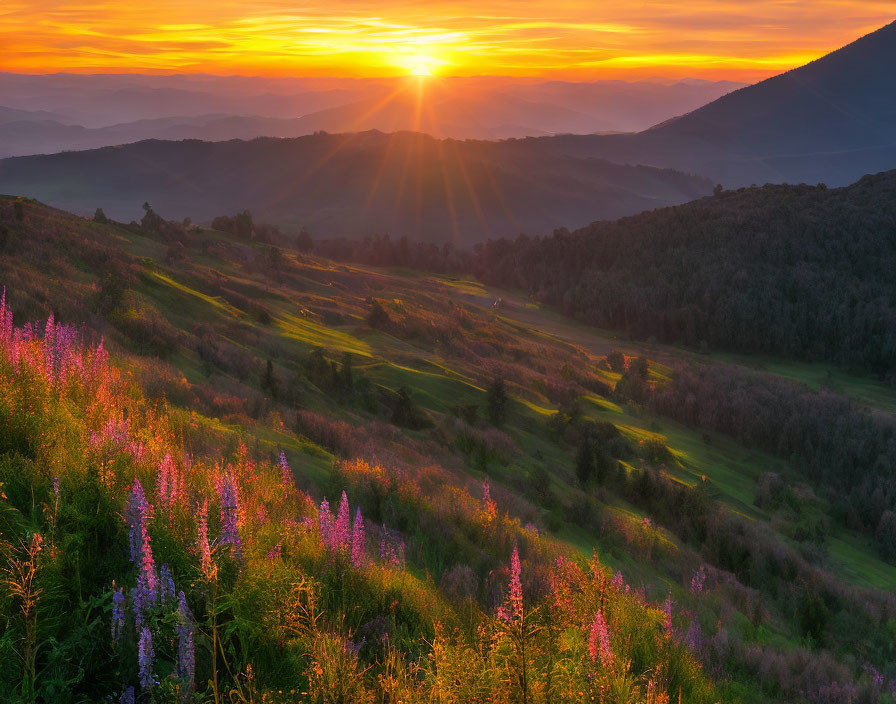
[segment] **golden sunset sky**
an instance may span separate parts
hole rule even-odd
[[[651,77],[756,80],[805,63],[896,19],[896,2],[865,0],[743,0],[543,1],[471,0],[405,0],[309,2],[210,0],[84,0],[5,0],[0,5],[0,70],[25,73],[174,72],[283,76],[384,76],[409,74],[537,76],[572,80]]]

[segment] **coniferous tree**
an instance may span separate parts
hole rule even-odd
[[[499,426],[503,424],[506,419],[507,413],[508,397],[503,379],[499,377],[494,380],[490,386],[487,393],[487,412],[489,419],[493,425]]]

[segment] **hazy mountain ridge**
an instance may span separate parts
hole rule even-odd
[[[473,243],[490,237],[515,236],[521,232],[544,233],[566,224],[583,225],[597,217],[611,219],[665,205],[684,202],[709,193],[713,184],[705,179],[668,170],[613,164],[604,160],[551,154],[532,149],[530,140],[494,142],[439,140],[422,134],[369,132],[353,135],[318,134],[289,140],[145,142],[119,147],[46,156],[11,158],[0,162],[0,192],[17,192],[86,214],[102,206],[108,215],[125,221],[141,216],[139,205],[148,199],[166,218],[204,220],[245,207],[261,218],[283,226],[306,226],[320,236],[362,236],[380,232],[433,242]]]
[[[259,78],[252,82],[223,77],[192,78],[185,76],[23,76],[0,73],[0,103],[10,107],[0,109],[0,157],[96,148],[150,139],[202,138],[211,141],[264,136],[298,137],[320,130],[336,132],[419,130],[440,137],[491,139],[554,134],[635,131],[699,106],[744,84],[728,82],[680,82],[672,84],[614,81],[575,83],[483,78],[473,79],[440,78],[375,80],[273,79]]]

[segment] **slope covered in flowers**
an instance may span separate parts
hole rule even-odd
[[[241,445],[234,454],[217,457],[190,455],[183,448],[193,429],[144,397],[110,359],[101,342],[87,345],[76,330],[53,322],[15,327],[4,300],[0,305],[0,420],[2,424],[3,540],[12,569],[7,581],[22,588],[10,594],[1,679],[4,697],[141,701],[663,701],[682,692],[687,701],[711,701],[711,689],[682,638],[653,606],[598,561],[572,557],[562,546],[500,513],[489,496],[452,505],[470,541],[505,554],[509,570],[495,569],[496,609],[481,604],[460,573],[449,588],[438,589],[406,551],[403,533],[364,517],[365,510],[381,519],[374,495],[389,491],[389,471],[361,460],[345,462],[340,473],[346,485],[334,507],[297,489],[284,455],[259,462]],[[413,483],[397,492],[399,502],[420,513],[426,502]],[[32,579],[16,581],[30,568]]]
[[[694,355],[673,348],[630,345],[575,324],[517,294],[422,272],[346,266],[265,240],[163,221],[157,214],[131,226],[81,218],[27,201],[0,197],[0,286],[6,284],[0,404],[0,528],[3,538],[0,639],[0,699],[60,701],[128,700],[179,700],[185,691],[208,701],[592,701],[702,701],[887,702],[896,684],[896,571],[842,518],[831,490],[754,446],[744,411],[762,405],[767,384],[809,411],[832,396],[781,386],[776,379],[709,363],[702,387],[689,382]],[[731,414],[728,388],[737,388],[738,413]],[[892,399],[869,422],[889,418]]]

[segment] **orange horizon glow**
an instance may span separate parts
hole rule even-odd
[[[432,0],[424,5],[403,0],[346,0],[301,6],[280,0],[239,1],[163,0],[137,8],[105,0],[52,0],[41,4],[9,0],[0,9],[0,71],[23,73],[202,73],[228,75],[359,77],[481,75],[579,80],[693,77],[753,81],[802,65],[894,20],[896,3],[874,1],[813,0],[809,2],[706,0],[647,0],[605,8],[604,3],[561,0],[552,3],[499,0]]]

